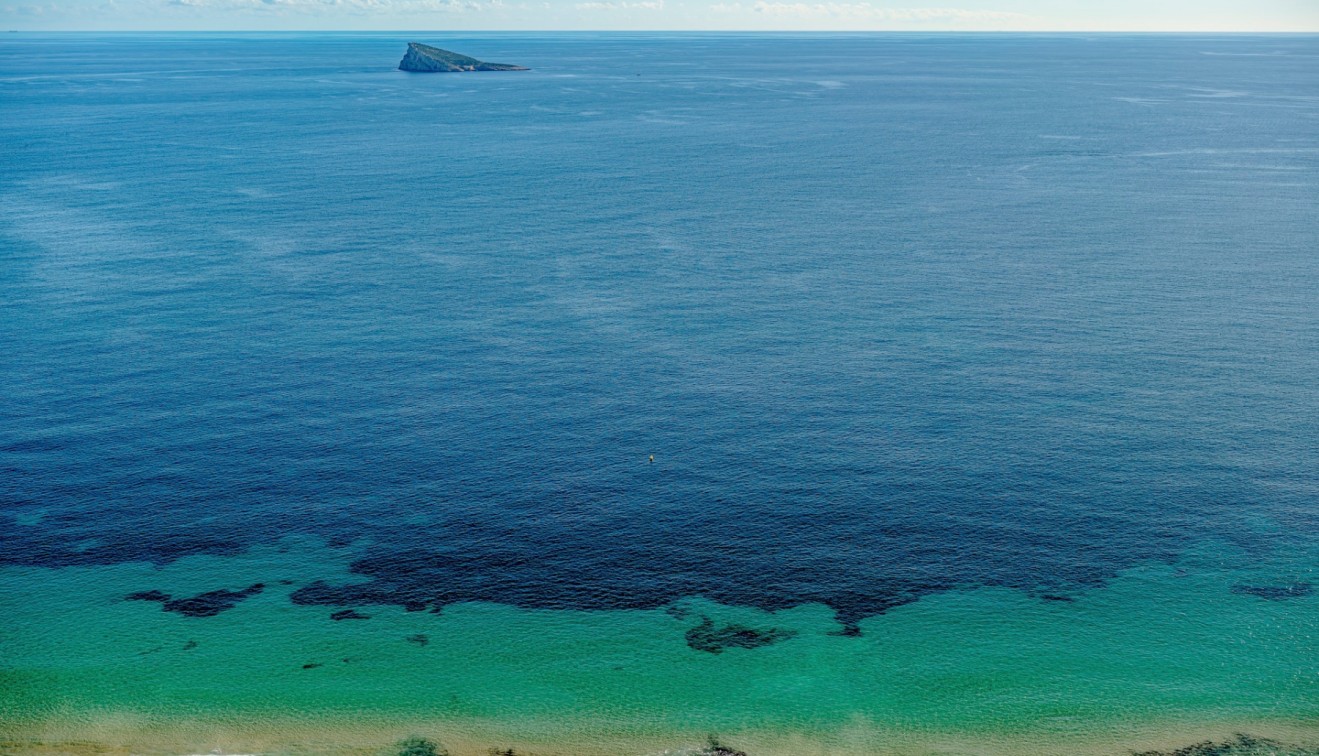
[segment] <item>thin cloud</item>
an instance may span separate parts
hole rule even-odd
[[[2,10],[6,16],[19,17],[39,18],[48,15],[58,15],[61,9],[59,6],[53,3],[45,4],[31,4],[3,6],[0,10]]]
[[[658,11],[664,9],[664,0],[639,0],[634,2],[618,2],[614,1],[596,2],[586,2],[576,3],[574,7],[579,10],[605,10],[609,11],[626,10],[651,10]]]
[[[863,19],[892,22],[974,24],[1020,22],[1031,18],[1025,14],[1003,11],[954,8],[899,8],[883,7],[864,2],[831,2],[815,3],[760,0],[754,4],[732,3],[721,3],[711,6],[712,10],[723,13],[740,13],[751,11],[767,16],[812,19]]]
[[[504,4],[499,0],[165,0],[165,5],[177,8],[280,14],[299,13],[320,13],[330,9],[353,14],[374,14],[386,12],[403,14],[476,12],[500,8]]]

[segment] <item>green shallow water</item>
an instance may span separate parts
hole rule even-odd
[[[238,557],[193,557],[159,568],[144,563],[88,568],[6,568],[3,572],[2,738],[15,753],[79,741],[146,751],[323,751],[379,748],[414,731],[439,739],[460,753],[511,744],[538,753],[647,753],[697,744],[707,732],[760,752],[853,753],[1122,752],[1145,745],[1176,745],[1241,729],[1319,743],[1319,603],[1313,595],[1274,601],[1232,593],[1232,586],[1310,581],[1319,552],[1300,550],[1264,561],[1223,544],[1206,542],[1173,565],[1149,564],[1123,573],[1107,586],[1073,594],[1074,602],[1047,601],[1008,589],[984,588],[938,594],[862,622],[862,637],[843,637],[830,609],[813,604],[771,614],[689,598],[664,611],[525,611],[495,604],[454,604],[438,614],[387,607],[357,607],[371,619],[330,621],[330,608],[293,606],[287,594],[314,578],[347,581],[351,550],[330,550],[313,541],[290,541]],[[264,581],[267,590],[214,617],[196,618],[161,611],[157,603],[121,600],[127,593],[151,589],[184,595]],[[795,634],[773,645],[713,654],[689,649],[684,634],[703,618]]]

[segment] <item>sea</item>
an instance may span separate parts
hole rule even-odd
[[[5,34],[0,40],[0,752],[7,754],[503,754],[530,756],[1319,754],[1319,35],[409,33]],[[395,70],[411,40],[532,71],[415,75]]]

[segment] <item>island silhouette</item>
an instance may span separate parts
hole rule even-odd
[[[405,55],[399,65],[399,70],[414,72],[458,72],[481,71],[523,71],[531,69],[516,65],[485,62],[471,57],[416,42],[411,42]]]

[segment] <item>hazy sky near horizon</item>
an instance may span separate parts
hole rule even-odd
[[[14,30],[809,30],[914,30],[937,31],[1015,30],[1034,31],[1319,31],[1319,0],[938,0],[938,4],[924,4],[919,0],[0,0],[0,24]]]

